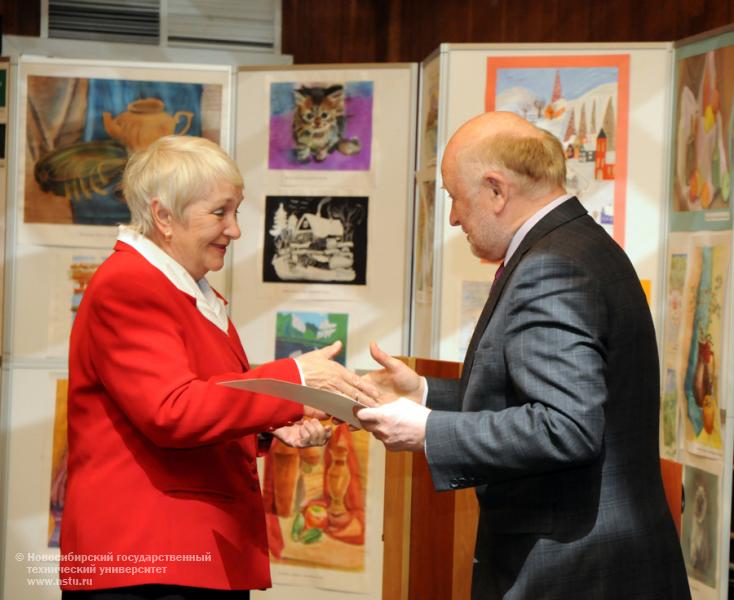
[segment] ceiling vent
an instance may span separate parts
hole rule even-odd
[[[48,0],[48,38],[56,38],[101,41],[137,43],[160,45],[160,0]]]
[[[139,43],[163,46],[251,49],[280,53],[280,20],[281,0],[48,0],[48,37],[99,41]]]
[[[226,46],[251,49],[258,48],[272,51],[276,49],[276,41],[280,36],[279,27],[280,0],[167,0],[166,23],[166,37],[169,45],[189,45]]]

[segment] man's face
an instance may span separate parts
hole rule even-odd
[[[450,216],[451,226],[461,226],[474,255],[480,258],[495,261],[503,259],[511,237],[504,232],[497,213],[498,200],[496,192],[488,181],[484,181],[480,169],[476,166],[459,164],[453,154],[447,154],[442,164],[443,185],[451,197],[452,201]]]

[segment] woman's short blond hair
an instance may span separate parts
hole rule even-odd
[[[123,175],[122,190],[131,214],[130,227],[147,237],[152,233],[154,225],[150,208],[152,199],[158,198],[161,204],[170,210],[174,217],[184,223],[184,211],[191,202],[200,198],[216,183],[225,181],[237,188],[243,188],[243,179],[235,162],[218,144],[204,138],[190,136],[170,135],[155,140],[147,149],[137,152],[129,159]]]

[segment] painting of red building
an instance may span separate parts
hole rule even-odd
[[[606,163],[607,141],[607,135],[602,127],[596,139],[595,166],[594,173],[595,179],[602,180],[614,180],[614,163]]]

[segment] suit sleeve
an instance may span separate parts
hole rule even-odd
[[[459,395],[459,380],[455,379],[435,378],[427,378],[428,388],[428,395],[426,401],[426,406],[432,410],[457,411],[461,410]]]
[[[559,257],[532,255],[519,264],[505,293],[510,303],[506,319],[504,358],[509,386],[514,393],[514,403],[503,410],[457,413],[435,411],[430,414],[427,425],[426,452],[435,487],[440,490],[489,484],[571,467],[593,461],[601,451],[605,424],[604,407],[607,399],[605,335],[607,316],[604,299],[595,280],[570,260]]]
[[[213,443],[277,427],[301,418],[303,413],[299,405],[273,397],[236,390],[217,385],[220,381],[266,377],[301,383],[296,363],[289,359],[275,361],[246,372],[227,372],[201,379],[191,367],[183,334],[186,323],[178,322],[171,314],[165,295],[139,281],[126,280],[124,284],[114,283],[96,288],[91,301],[88,332],[90,347],[99,349],[92,358],[93,365],[105,390],[135,426],[154,443],[163,447],[191,447]],[[202,341],[196,352],[206,353],[208,341]]]

